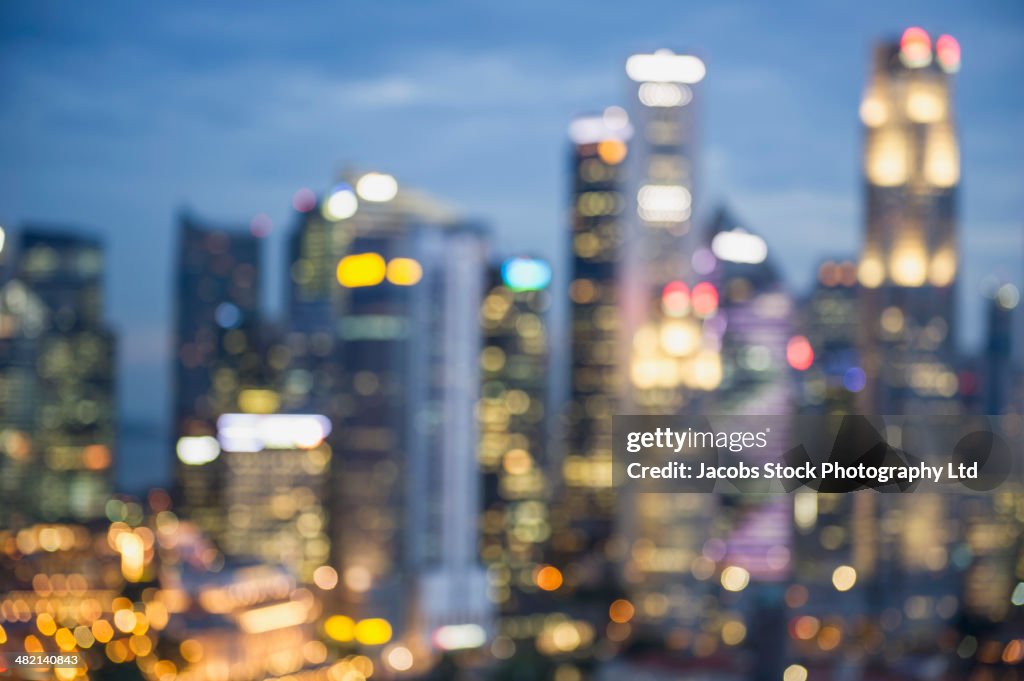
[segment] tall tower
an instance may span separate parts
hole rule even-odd
[[[0,276],[6,270],[10,275],[0,278],[0,526],[11,528],[34,521],[85,520],[101,517],[113,486],[112,471],[115,430],[114,338],[103,317],[103,250],[100,240],[77,231],[30,226],[4,237],[0,228]]]
[[[921,28],[908,28],[899,42],[878,44],[860,113],[865,127],[864,167],[866,202],[866,233],[858,274],[863,288],[862,350],[867,381],[862,406],[867,413],[890,414],[949,411],[959,386],[951,362],[954,338],[954,293],[958,264],[956,224],[957,190],[960,177],[959,151],[954,119],[951,75],[959,69],[960,47],[954,38],[945,34],[934,40]]]

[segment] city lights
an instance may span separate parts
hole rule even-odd
[[[808,340],[805,336],[794,336],[788,342],[786,348],[786,360],[791,367],[799,371],[805,371],[810,368],[814,361],[814,352]]]
[[[365,253],[346,256],[338,262],[336,273],[337,282],[344,287],[351,288],[374,286],[381,283],[385,279],[387,268],[384,258],[380,254],[374,253]]]
[[[661,223],[680,222],[690,217],[691,197],[687,188],[679,185],[645,185],[639,189],[637,196],[638,208],[638,213],[643,220],[653,223]]]
[[[948,73],[954,73],[960,70],[961,50],[958,42],[952,35],[941,35],[936,42],[936,54],[940,65],[943,70]]]
[[[513,291],[525,291],[542,290],[549,285],[552,275],[551,267],[543,260],[528,258],[512,258],[504,262],[501,267],[502,278],[506,286]]]
[[[718,309],[719,301],[719,295],[717,289],[710,282],[700,282],[693,287],[691,295],[690,302],[696,315],[702,318],[712,317]]]
[[[334,187],[323,205],[322,211],[325,218],[332,221],[340,221],[351,217],[358,211],[358,198],[350,185],[342,183]]]
[[[309,449],[316,446],[330,434],[332,429],[330,421],[324,415],[300,414],[254,414],[230,413],[221,415],[217,420],[217,436],[221,449],[231,452],[257,452],[267,449]]]
[[[398,183],[391,175],[380,173],[368,173],[359,178],[356,184],[356,191],[359,197],[366,201],[380,203],[391,201],[398,194]]]
[[[626,64],[627,75],[634,81],[641,82],[694,84],[701,81],[706,73],[705,65],[699,58],[691,55],[681,55],[675,54],[668,50],[660,50],[652,54],[639,54],[629,57]]]
[[[912,27],[905,30],[900,41],[900,59],[908,68],[918,68],[926,66],[932,62],[931,40],[926,31],[917,27]]]
[[[184,464],[196,466],[204,465],[213,461],[220,455],[221,450],[217,439],[211,436],[187,436],[179,438],[176,447],[177,456]]]
[[[418,283],[422,278],[422,267],[419,262],[411,258],[394,258],[387,263],[386,270],[386,277],[389,282],[395,285],[402,286],[412,286]]]
[[[485,630],[479,624],[459,624],[457,625],[447,625],[439,628],[434,632],[433,639],[434,645],[441,650],[460,650],[478,648],[484,645],[487,639]]]
[[[748,264],[755,264],[763,262],[767,257],[767,244],[762,238],[738,229],[736,230],[720,232],[713,237],[711,245],[712,251],[716,257],[725,261]]]

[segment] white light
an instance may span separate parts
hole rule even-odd
[[[398,191],[398,183],[392,175],[374,172],[363,175],[356,184],[356,190],[360,198],[370,202],[386,202],[394,199]]]
[[[333,192],[324,204],[322,212],[325,218],[336,221],[346,219],[355,214],[358,208],[358,201],[355,194],[348,185],[339,185]]]
[[[692,100],[692,92],[688,86],[671,83],[645,82],[639,86],[638,97],[642,104],[651,107],[673,107],[684,106]]]
[[[218,441],[210,436],[187,436],[179,438],[176,446],[176,450],[179,460],[188,465],[203,465],[214,461],[219,455],[221,451]]]
[[[697,56],[687,55],[677,55],[667,51],[659,51],[653,54],[640,54],[629,57],[626,64],[627,75],[635,82],[653,82],[694,84],[700,82],[706,74],[705,64]]]
[[[605,124],[609,130],[625,130],[629,125],[629,120],[627,112],[622,108],[618,106],[610,106],[605,109],[602,117]]]
[[[6,237],[4,228],[0,225],[0,253],[2,253],[4,246]]]
[[[234,452],[257,452],[267,449],[309,449],[318,445],[331,433],[331,422],[324,415],[294,414],[223,414],[217,421],[219,443],[223,450]]]
[[[713,237],[711,247],[714,254],[718,259],[737,263],[756,264],[763,262],[767,256],[767,244],[761,237],[740,230],[720,232]]]
[[[433,640],[435,645],[442,650],[455,650],[481,647],[486,641],[486,632],[479,624],[463,624],[443,626],[434,631]]]
[[[632,137],[633,129],[627,119],[623,119],[620,115],[614,112],[609,116],[610,109],[602,116],[587,116],[574,119],[569,126],[569,137],[575,144],[592,144],[607,140],[627,141]]]
[[[681,185],[644,185],[638,192],[638,215],[647,222],[679,222],[689,218],[692,198],[689,191]]]

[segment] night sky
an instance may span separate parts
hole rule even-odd
[[[967,260],[961,275],[967,349],[977,344],[982,279],[991,274],[1020,283],[1024,244],[1024,4],[1018,1],[794,2],[664,2],[383,0],[374,2],[178,3],[4,2],[0,16],[0,225],[31,221],[84,227],[105,237],[108,250],[107,311],[120,336],[120,396],[123,423],[159,425],[167,422],[174,217],[182,205],[212,219],[245,225],[260,212],[272,217],[266,285],[272,310],[279,311],[284,279],[282,238],[291,227],[290,196],[302,186],[323,190],[345,165],[381,170],[438,195],[491,225],[501,248],[538,252],[552,258],[564,277],[566,252],[567,124],[571,116],[623,102],[627,87],[622,64],[631,52],[667,47],[701,55],[709,71],[700,91],[703,143],[698,199],[702,214],[724,200],[748,226],[764,235],[795,291],[804,290],[823,255],[855,255],[861,240],[858,105],[874,39],[897,36],[909,24],[955,35],[963,47],[963,65],[956,88],[962,146],[961,241]],[[141,470],[160,447],[120,465]]]

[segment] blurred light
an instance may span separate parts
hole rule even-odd
[[[750,579],[750,573],[745,569],[738,566],[728,566],[723,571],[721,575],[721,584],[727,591],[736,592],[742,591],[748,586]]]
[[[639,54],[630,56],[626,63],[626,72],[630,79],[637,82],[652,82],[692,84],[700,82],[706,74],[706,68],[703,62],[695,56],[689,55],[677,55],[668,50],[660,50],[652,54]]]
[[[665,108],[683,106],[692,101],[693,95],[689,87],[672,83],[645,82],[640,85],[637,96],[644,106]]]
[[[865,255],[858,268],[858,277],[861,284],[867,288],[878,288],[883,282],[885,277],[884,268],[879,258],[874,255]]]
[[[1012,310],[1017,307],[1020,301],[1020,293],[1016,286],[1011,283],[1005,283],[996,290],[995,299],[999,306],[1006,310]]]
[[[390,667],[396,671],[402,672],[410,670],[414,663],[414,658],[412,652],[405,646],[398,645],[391,648],[385,655],[385,661]]]
[[[622,162],[626,157],[628,150],[627,146],[623,141],[615,139],[605,139],[598,143],[598,155],[605,164],[612,165],[616,165]]]
[[[374,172],[363,175],[356,184],[356,190],[360,198],[370,202],[386,202],[394,199],[398,191],[398,183],[392,175]]]
[[[906,134],[900,129],[892,127],[885,127],[869,133],[865,157],[865,171],[869,181],[873,184],[884,187],[899,186],[908,180],[910,166]]]
[[[355,637],[358,642],[363,645],[382,645],[391,640],[392,634],[392,628],[390,624],[387,620],[380,618],[370,618],[359,621],[355,627]]]
[[[609,619],[613,622],[621,624],[629,623],[635,615],[635,608],[630,601],[623,599],[618,599],[611,604],[609,608]]]
[[[746,638],[747,630],[744,624],[738,620],[730,620],[723,625],[721,632],[723,642],[731,646],[739,645]]]
[[[864,98],[860,106],[859,112],[862,121],[867,127],[877,128],[884,124],[888,119],[888,106],[883,98],[872,92]]]
[[[686,314],[690,306],[690,295],[689,288],[683,281],[674,281],[667,284],[662,291],[662,307],[666,315],[673,317],[680,317]]]
[[[221,448],[226,451],[237,452],[257,452],[267,449],[310,449],[320,444],[331,432],[331,423],[327,417],[317,414],[223,414],[217,419],[218,437]]]
[[[395,285],[404,286],[410,286],[414,285],[420,281],[422,277],[422,268],[419,262],[411,258],[394,258],[388,262],[386,269],[386,277],[389,282]]]
[[[959,151],[954,130],[948,122],[935,125],[930,126],[926,133],[924,157],[924,172],[925,178],[931,185],[941,188],[953,187],[960,179],[960,162]]]
[[[241,312],[237,306],[229,302],[225,302],[218,305],[214,314],[217,324],[221,327],[226,329],[238,327],[242,317]]]
[[[440,627],[434,632],[433,639],[435,646],[442,650],[458,650],[482,647],[486,642],[486,632],[479,624],[462,624],[460,625],[449,625]]]
[[[252,235],[258,238],[263,238],[267,236],[271,233],[273,226],[271,218],[264,213],[260,213],[252,218],[250,225],[250,231]]]
[[[571,140],[578,145],[598,144],[604,141],[611,140],[626,141],[632,136],[633,130],[624,111],[618,107],[609,107],[603,115],[578,117],[570,123],[568,132]]]
[[[806,337],[797,335],[793,337],[788,341],[786,351],[786,357],[787,361],[791,367],[799,371],[805,371],[813,364],[814,358],[814,352],[810,343]]]
[[[890,269],[893,282],[899,286],[916,287],[923,285],[927,277],[927,263],[924,245],[916,241],[896,245],[892,253],[890,261]]]
[[[851,367],[844,373],[843,382],[844,386],[848,391],[856,393],[864,389],[866,385],[866,373],[859,367]]]
[[[783,681],[807,681],[808,677],[808,670],[804,666],[797,664],[789,665],[784,671],[783,676]]]
[[[221,451],[218,441],[212,436],[187,436],[179,438],[175,449],[179,460],[188,465],[202,465],[214,461],[219,455]]]
[[[693,353],[700,346],[700,333],[699,326],[691,320],[668,320],[662,326],[660,332],[660,340],[662,348],[667,354],[677,357],[682,357]]]
[[[358,201],[354,192],[348,184],[342,183],[333,188],[329,196],[323,205],[322,212],[325,218],[329,220],[336,221],[346,219],[354,215],[358,209]]]
[[[545,591],[554,591],[561,587],[563,580],[562,574],[556,567],[548,565],[543,567],[538,570],[535,576],[535,581],[538,587]]]
[[[239,392],[237,401],[240,409],[245,413],[262,414],[268,414],[276,412],[280,404],[280,398],[276,391],[268,389],[244,389]]]
[[[930,38],[926,31],[918,27],[910,27],[903,33],[900,43],[900,58],[904,65],[911,68],[917,68],[926,66],[930,63],[932,58]]]
[[[692,199],[690,193],[686,187],[679,185],[652,185],[643,185],[639,190],[637,196],[639,216],[644,220],[650,222],[679,222],[689,218]]]
[[[696,273],[702,275],[706,275],[712,272],[717,264],[717,260],[709,248],[699,248],[695,250],[691,259],[691,263]]]
[[[125,579],[130,582],[139,582],[143,578],[145,563],[145,548],[142,538],[134,532],[126,531],[117,536],[117,547],[121,555],[121,571]]]
[[[239,615],[238,622],[243,631],[250,634],[258,634],[298,625],[305,623],[309,614],[309,604],[302,601],[288,601],[245,611]]]
[[[961,59],[961,50],[958,41],[950,35],[941,35],[936,42],[936,52],[939,64],[944,71],[948,73],[953,73],[959,71]]]
[[[847,565],[841,565],[834,570],[832,576],[832,582],[835,588],[841,592],[849,591],[855,585],[857,578],[856,570],[852,567]]]
[[[332,639],[339,642],[349,642],[353,640],[355,636],[355,622],[349,617],[341,615],[334,615],[327,618],[324,623],[324,631],[327,636]]]
[[[914,81],[909,84],[906,100],[906,109],[908,118],[914,123],[934,123],[942,120],[946,115],[946,101],[944,97],[945,92],[938,83]]]
[[[759,236],[737,229],[737,230],[720,232],[713,237],[711,245],[712,251],[719,259],[736,263],[755,264],[761,263],[767,258],[767,243]]]
[[[1011,603],[1016,606],[1024,606],[1024,582],[1019,582],[1014,589],[1011,596]]]
[[[512,258],[504,262],[501,267],[502,279],[506,287],[513,291],[529,291],[545,289],[549,284],[552,277],[552,271],[549,264],[543,260],[528,258]]]
[[[333,567],[326,565],[321,565],[313,571],[313,580],[317,587],[324,590],[329,590],[334,588],[338,584],[339,578],[337,571]]]
[[[381,283],[385,278],[387,268],[383,257],[376,253],[366,253],[346,256],[339,261],[336,273],[337,280],[342,286],[350,288],[373,286]]]
[[[6,239],[6,233],[3,227],[0,225],[0,254],[3,251]]]
[[[293,194],[292,201],[292,205],[295,210],[299,212],[308,212],[315,208],[317,200],[316,195],[311,189],[303,187],[298,190]]]
[[[934,286],[943,287],[948,286],[953,283],[956,275],[957,265],[957,257],[954,249],[946,247],[939,250],[932,258],[929,273],[929,282]]]
[[[717,289],[710,282],[701,282],[693,287],[691,295],[691,304],[698,317],[708,317],[713,315],[717,311],[719,302],[719,297]]]
[[[813,527],[817,521],[818,511],[818,504],[817,493],[797,493],[794,497],[794,521],[797,526],[802,529],[809,529]]]

